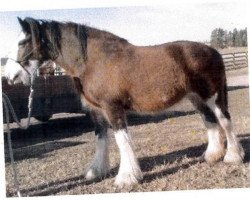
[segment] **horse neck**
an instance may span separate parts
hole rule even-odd
[[[86,26],[87,36],[87,59],[82,55],[81,48],[81,44],[77,36],[73,33],[62,32],[62,38],[64,38],[62,42],[61,53],[58,57],[55,62],[59,65],[66,70],[66,73],[72,76],[78,77],[85,71],[87,66],[91,67],[99,63],[104,63],[108,60],[118,51],[123,50],[125,46],[129,44],[126,40],[115,35],[111,33]],[[76,45],[71,45],[73,40]]]
[[[75,61],[76,62],[72,61],[70,62],[65,59],[62,55],[59,55],[57,59],[53,61],[55,62],[55,64],[59,66],[65,70],[66,74],[71,76],[74,77],[78,77],[83,73],[85,69],[85,65],[83,61],[81,65],[79,61],[78,63]]]
[[[67,38],[68,39],[63,39],[62,42],[61,50],[58,56],[54,61],[54,62],[65,70],[67,74],[75,77],[79,77],[82,72],[84,71],[85,65],[85,61],[83,56],[81,55],[80,50],[80,46],[76,39],[74,39],[71,35],[67,37],[67,35],[63,38]],[[76,44],[73,45],[69,45],[72,41]]]

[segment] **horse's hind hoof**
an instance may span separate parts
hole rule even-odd
[[[244,158],[245,154],[243,148],[241,147],[238,149],[229,149],[226,154],[224,158],[224,162],[227,163],[232,163],[239,164],[243,163]]]

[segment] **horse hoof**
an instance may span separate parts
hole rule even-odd
[[[139,183],[143,178],[143,176],[141,172],[136,173],[138,174],[118,174],[116,177],[115,184],[118,188],[122,188],[135,185]]]
[[[102,178],[106,177],[107,173],[107,171],[102,171],[92,168],[90,168],[90,170],[89,168],[85,174],[85,179],[88,181],[90,181],[98,179],[104,179]]]
[[[240,149],[229,149],[226,154],[224,158],[224,162],[227,163],[232,163],[239,164],[243,162],[245,154],[243,148],[238,148]]]
[[[232,163],[239,164],[243,162],[243,161],[242,157],[236,154],[234,155],[230,154],[232,155],[227,155],[225,156],[223,161],[226,163]]]
[[[92,180],[98,177],[97,176],[96,174],[95,174],[93,169],[89,169],[91,170],[88,170],[85,176],[85,179],[88,181]]]
[[[223,156],[225,155],[225,151],[223,150],[220,151],[215,153],[216,152],[206,152],[204,156],[205,161],[210,164],[213,164],[221,160],[222,160]]]

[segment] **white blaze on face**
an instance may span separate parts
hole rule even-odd
[[[38,67],[39,62],[36,60],[31,60],[29,61],[29,65],[25,66],[25,68],[26,70],[23,69],[21,65],[14,61],[10,59],[8,59],[5,70],[5,76],[7,77],[8,81],[9,84],[13,84],[22,83],[25,85],[30,85],[31,76],[36,76],[36,71]]]
[[[36,69],[38,68],[39,62],[36,60],[29,60],[28,65],[26,66],[22,66],[18,63],[14,61],[17,60],[18,50],[18,42],[19,42],[24,39],[25,39],[25,35],[23,32],[19,34],[18,41],[16,41],[15,45],[7,57],[9,58],[6,64],[5,69],[5,76],[7,77],[9,84],[24,83],[22,84],[29,85],[30,83],[30,76],[36,75]],[[25,70],[24,71],[23,67],[25,68]]]
[[[14,82],[16,77],[20,74],[21,74],[23,69],[22,68],[18,63],[10,59],[8,59],[6,64],[5,67],[4,73],[7,78],[9,83],[11,84],[12,83],[16,83]]]
[[[17,76],[17,75],[22,73],[23,69],[22,68],[15,60],[17,60],[18,46],[18,42],[24,39],[25,39],[25,34],[22,32],[21,32],[18,37],[11,49],[8,53],[7,56],[9,59],[8,59],[4,69],[5,69],[4,72],[5,75],[8,79],[9,83],[14,83],[15,80],[14,80]],[[17,80],[16,83],[17,83],[21,82]]]

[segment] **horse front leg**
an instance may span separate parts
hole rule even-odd
[[[109,121],[112,126],[114,133],[116,142],[118,146],[120,154],[120,165],[119,169],[118,174],[116,177],[115,184],[116,185],[121,188],[125,186],[128,186],[136,184],[141,180],[142,180],[143,176],[137,159],[134,152],[134,149],[131,137],[127,129],[125,112],[121,106],[117,105],[111,105],[113,106],[109,106],[106,110],[106,113]]]
[[[109,125],[105,119],[102,115],[103,114],[93,111],[91,111],[91,117],[95,125],[96,145],[96,150],[94,158],[90,165],[87,169],[85,173],[85,178],[88,180],[93,180],[97,178],[102,178],[106,176],[109,170],[109,148],[108,150],[109,142],[108,135],[107,133]]]

